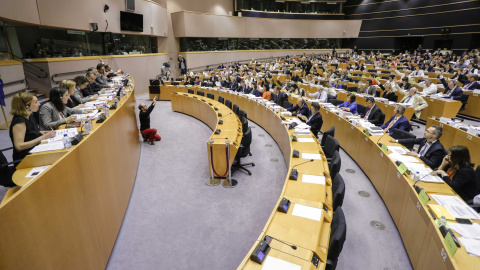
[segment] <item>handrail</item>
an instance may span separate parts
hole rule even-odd
[[[37,72],[27,69],[24,68],[24,70],[33,74],[37,76],[37,78],[42,79],[48,78],[49,74],[47,71],[40,67],[34,64],[29,62],[22,58],[17,56],[10,52],[7,52],[15,59],[17,59],[21,61],[26,64],[30,65],[36,68],[42,72],[46,74],[44,75],[39,75]]]
[[[6,86],[13,85],[19,83],[23,83],[25,82],[26,84],[26,79],[23,79],[19,80],[6,83],[4,83],[4,87]]]
[[[76,74],[82,73],[84,74],[89,70],[78,70],[80,71],[75,71],[60,73],[53,74],[51,77],[51,80],[56,84],[60,83],[62,81],[56,81],[54,78],[65,75]]]

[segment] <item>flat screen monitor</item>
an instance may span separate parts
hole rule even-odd
[[[137,14],[129,12],[120,11],[120,18],[121,30],[124,31],[128,31],[143,32],[143,15],[141,14]]]

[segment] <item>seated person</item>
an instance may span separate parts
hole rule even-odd
[[[292,84],[291,88],[290,89],[289,93],[299,96],[304,96],[305,92],[304,90],[299,88],[297,84]]]
[[[419,86],[423,87],[423,89],[422,93],[423,93],[426,95],[432,95],[437,93],[437,88],[436,84],[432,83],[433,82],[429,79],[426,79],[422,82],[418,83]]]
[[[37,112],[39,110],[40,104],[36,96],[26,92],[21,92],[13,96],[11,106],[12,108],[11,113],[13,116],[10,127],[9,132],[13,147],[13,161],[22,160],[27,155],[29,151],[43,140],[54,137],[56,133],[53,131],[40,131],[40,128],[33,115],[33,112]]]
[[[455,100],[460,100],[461,97],[463,93],[463,90],[458,86],[457,85],[457,81],[455,80],[450,80],[449,79],[448,84],[445,80],[442,75],[440,75],[440,79],[445,88],[445,90],[444,95],[449,98],[453,98]]]
[[[301,114],[297,115],[298,118],[306,122],[306,124],[310,126],[311,127],[310,129],[313,134],[318,138],[318,133],[320,130],[323,124],[323,119],[320,113],[320,107],[319,103],[313,102],[311,105],[311,110],[310,117]]]
[[[319,85],[314,86],[317,88],[317,92],[313,93],[308,93],[309,96],[317,99],[322,103],[326,103],[328,99],[328,95],[323,86]]]
[[[440,136],[441,137],[443,130],[443,128],[433,125],[424,131],[424,138],[420,138],[398,139],[400,140],[391,139],[390,142],[405,143],[409,144],[412,143],[417,144],[421,144],[417,152],[411,151],[407,153],[407,155],[419,157],[423,162],[433,170],[434,170],[440,166],[445,155],[445,150],[443,146],[439,141]]]
[[[74,78],[74,81],[76,90],[72,96],[71,94],[71,99],[79,103],[83,104],[89,101],[91,101],[98,98],[97,94],[90,96],[84,97],[83,94],[82,90],[85,89],[88,84],[88,81],[86,77],[82,76],[78,76]]]
[[[361,88],[359,84],[358,89],[362,89],[359,91],[359,93],[375,96],[376,92],[376,88],[373,84],[372,86],[372,80],[368,79],[370,80],[367,80],[365,86],[362,88]]]
[[[59,87],[54,87],[50,92],[50,97],[49,102],[43,104],[39,111],[40,117],[40,130],[47,130],[56,129],[63,124],[70,123],[77,118],[72,114],[82,114],[82,110],[78,109],[73,109],[66,106],[70,95],[67,90],[67,89]],[[85,110],[85,114],[91,111],[89,110]]]
[[[291,108],[288,108],[287,111],[292,112],[292,116],[296,116],[299,114],[309,117],[309,110],[308,106],[305,102],[303,98],[298,98],[297,100],[297,104]]]
[[[382,97],[387,99],[390,101],[395,102],[397,101],[395,97],[396,95],[391,85],[392,84],[386,83],[385,86],[383,84],[379,84],[379,86],[384,92]],[[397,97],[398,99],[398,96]]]
[[[476,195],[476,176],[473,163],[471,163],[470,154],[468,148],[462,145],[451,146],[448,153],[444,158],[439,168],[435,173],[439,176],[466,202],[472,200]]]
[[[246,94],[251,92],[251,90],[245,85],[245,81],[243,80],[240,81],[240,85],[236,90],[237,92],[246,93]]]
[[[381,128],[386,132],[387,132],[391,135],[393,134],[393,130],[396,129],[402,130],[404,131],[408,131],[409,127],[409,123],[408,119],[404,116],[403,115],[405,111],[405,107],[400,105],[397,105],[394,110],[394,114],[389,121],[381,126],[379,127]]]
[[[88,96],[97,94],[102,93],[102,95],[105,91],[104,92],[103,88],[109,88],[109,86],[107,85],[103,85],[96,82],[95,80],[97,76],[95,72],[93,71],[88,71],[86,77],[89,83],[82,91],[84,96]]]
[[[348,93],[347,96],[347,101],[339,105],[338,108],[339,108],[344,111],[350,112],[353,114],[358,114],[357,108],[356,97],[353,93]]]
[[[428,103],[418,94],[418,91],[416,87],[411,87],[409,91],[410,92],[407,92],[403,90],[397,85],[396,87],[398,91],[399,92],[405,96],[402,99],[399,103],[403,103],[403,104],[412,106],[414,110],[414,116],[418,119],[420,119],[421,113],[421,111],[427,107],[428,107]]]
[[[359,116],[364,119],[377,126],[379,126],[383,124],[381,120],[383,113],[379,107],[375,104],[375,99],[372,97],[367,97],[366,100],[366,110]]]
[[[69,97],[68,101],[66,105],[67,107],[75,109],[78,109],[83,107],[83,104],[77,100],[72,98],[72,97],[76,91],[76,85],[74,81],[70,80],[64,80],[59,83],[59,85],[60,87],[68,89]]]
[[[97,77],[95,81],[98,83],[102,85],[106,85],[109,81],[109,79],[105,76],[107,75],[105,72],[105,65],[102,63],[98,63],[96,69],[97,67]]]
[[[402,76],[401,83],[400,82],[399,86],[402,90],[406,90],[407,91],[412,87],[410,83],[408,82],[408,78],[409,77],[405,76],[403,78]]]
[[[271,91],[270,93],[269,88],[265,87],[262,94],[262,98],[267,100],[270,101],[271,99]]]
[[[468,79],[469,81],[464,85],[464,89],[471,90],[480,89],[480,85],[477,81],[478,79],[478,75],[476,74],[470,74],[468,75]]]

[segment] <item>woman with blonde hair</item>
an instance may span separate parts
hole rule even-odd
[[[43,140],[54,137],[56,135],[55,131],[40,131],[39,125],[32,113],[39,111],[40,104],[36,96],[26,92],[21,92],[13,96],[11,107],[12,107],[11,113],[13,116],[9,132],[13,147],[13,159],[14,161],[23,159],[29,151]]]
[[[73,97],[76,91],[76,84],[74,81],[70,80],[64,80],[59,83],[60,88],[61,87],[67,89],[70,96],[66,105],[67,107],[75,109],[82,108],[83,106],[82,102],[74,98]]]

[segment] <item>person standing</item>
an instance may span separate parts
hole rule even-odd
[[[157,134],[157,129],[151,129],[150,126],[150,114],[153,110],[156,104],[157,97],[154,97],[152,104],[148,107],[147,106],[147,105],[143,103],[139,104],[138,109],[139,107],[140,113],[139,111],[140,127],[140,131],[145,142],[147,140],[150,145],[155,145],[154,141],[160,141],[161,137]]]
[[[187,67],[186,60],[182,57],[184,56],[179,55],[178,60],[179,66],[181,73],[181,75],[185,75],[187,72]]]

